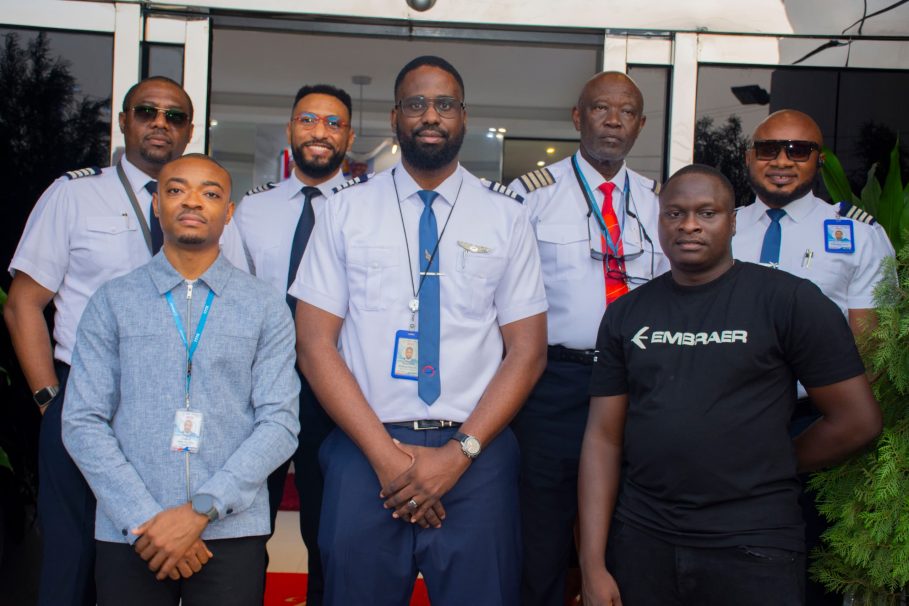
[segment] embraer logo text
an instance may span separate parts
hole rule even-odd
[[[739,343],[747,343],[748,331],[744,330],[727,330],[695,333],[691,332],[653,331],[648,337],[646,333],[651,328],[645,325],[629,340],[643,350],[647,348],[644,342],[649,340],[651,344],[662,344],[686,346],[705,345],[715,343],[720,344]]]

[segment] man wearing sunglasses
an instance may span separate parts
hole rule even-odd
[[[334,190],[344,183],[341,165],[355,137],[351,124],[352,106],[350,94],[334,86],[320,84],[301,88],[295,97],[286,131],[295,164],[291,177],[278,184],[266,184],[248,192],[239,205],[234,217],[257,276],[271,284],[286,297],[293,314],[296,308],[296,299],[285,294],[295,276],[314,225],[320,220]],[[284,491],[285,480],[292,459],[295,469],[294,478],[300,500],[300,529],[308,554],[307,605],[321,606],[323,590],[321,558],[317,542],[323,481],[318,462],[318,448],[334,424],[322,408],[305,379],[301,375],[299,446],[293,457],[271,474],[268,481],[272,530]]]
[[[162,247],[163,235],[150,206],[161,166],[182,155],[193,133],[193,105],[187,94],[176,82],[164,77],[151,77],[131,87],[125,96],[118,122],[125,141],[125,153],[116,167],[73,170],[52,183],[34,207],[9,269],[13,278],[4,315],[18,358],[39,410],[44,414],[40,435],[38,513],[44,545],[38,604],[94,604],[93,568],[95,503],[93,495],[62,444],[60,422],[64,392],[78,324],[88,299],[101,284],[146,263]],[[235,234],[223,240],[225,257],[245,270],[245,256]],[[54,352],[43,311],[52,300],[54,305]]]
[[[755,202],[737,212],[737,232],[733,240],[733,251],[737,259],[759,263],[786,271],[814,282],[845,314],[854,334],[859,336],[875,324],[873,290],[882,277],[881,261],[895,253],[882,227],[870,216],[846,202],[831,205],[812,193],[823,158],[821,130],[811,117],[796,110],[782,110],[769,115],[755,130],[745,159],[749,172],[749,179],[756,196]],[[816,545],[826,524],[816,511],[812,496],[803,494],[802,504],[804,510],[809,550]],[[809,402],[804,387],[798,385],[799,400],[792,426],[793,433],[801,432],[819,417]],[[809,580],[806,589],[807,605],[836,604],[838,597],[826,594],[822,585]]]
[[[571,117],[580,135],[579,152],[550,166],[521,176],[510,187],[525,193],[540,252],[544,282],[549,303],[547,369],[513,423],[522,450],[521,499],[524,549],[522,591],[522,604],[530,606],[554,606],[564,604],[567,572],[574,553],[574,525],[577,509],[577,478],[580,449],[589,403],[587,386],[593,361],[597,329],[607,306],[625,293],[669,269],[656,237],[657,203],[655,182],[632,171],[624,161],[645,124],[642,94],[634,82],[622,72],[604,72],[586,82]]]

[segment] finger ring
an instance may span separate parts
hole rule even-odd
[[[406,504],[408,509],[412,511],[417,509],[418,508],[418,504],[412,497]]]

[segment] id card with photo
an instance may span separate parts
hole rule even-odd
[[[171,445],[171,451],[180,451],[194,453],[198,452],[201,444],[202,433],[203,413],[184,409],[176,410]]]
[[[852,220],[841,220],[829,219],[824,221],[825,250],[830,253],[838,253],[849,254],[855,252],[854,229]]]
[[[418,333],[412,331],[400,330],[396,332],[395,338],[391,376],[394,378],[412,380],[416,381],[418,378]]]

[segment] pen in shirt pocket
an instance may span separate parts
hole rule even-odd
[[[803,257],[802,266],[804,268],[810,268],[814,253],[811,249],[806,249],[805,253]]]

